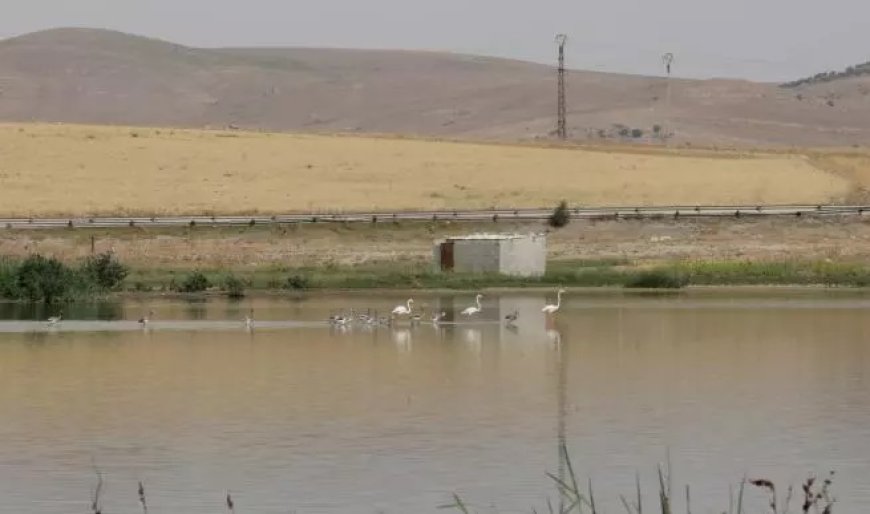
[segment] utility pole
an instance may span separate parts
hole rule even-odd
[[[566,102],[565,69],[564,51],[567,40],[567,35],[563,34],[558,34],[555,38],[558,49],[557,94],[557,135],[560,140],[567,140]]]
[[[663,136],[665,140],[669,137],[670,125],[671,90],[671,71],[674,58],[674,54],[669,52],[662,55],[662,62],[665,68],[666,76],[666,91],[665,114],[665,121],[663,131]]]

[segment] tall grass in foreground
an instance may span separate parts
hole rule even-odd
[[[602,514],[596,503],[592,481],[589,479],[581,486],[566,446],[563,442],[560,446],[560,453],[565,462],[566,476],[561,478],[551,473],[545,473],[556,489],[557,502],[547,499],[546,510],[539,511],[549,514]],[[793,486],[788,487],[783,498],[778,495],[776,485],[770,480],[762,478],[756,479],[742,478],[735,500],[733,490],[729,490],[729,504],[727,508],[719,511],[725,514],[749,514],[745,500],[746,485],[762,490],[767,496],[767,504],[762,511],[770,514],[788,514],[795,498]],[[665,467],[658,465],[657,472],[658,484],[657,505],[645,506],[639,476],[636,476],[635,487],[632,497],[620,496],[620,501],[627,514],[642,514],[646,512],[658,512],[662,514],[674,514],[674,506],[670,464]],[[833,507],[836,501],[831,492],[834,474],[832,471],[828,476],[821,480],[811,476],[801,484],[799,512],[803,514],[833,514]],[[452,496],[452,502],[438,508],[456,510],[464,514],[471,514],[475,511],[455,492]],[[692,514],[691,495],[690,487],[685,485],[685,514]],[[531,514],[539,514],[538,508],[531,508]]]

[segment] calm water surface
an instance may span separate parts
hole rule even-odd
[[[796,484],[812,472],[836,471],[837,513],[870,513],[870,298],[859,293],[771,292],[763,293],[700,293],[648,296],[595,293],[570,295],[553,323],[539,314],[550,294],[488,295],[481,318],[442,325],[331,328],[321,321],[340,307],[387,311],[407,297],[364,295],[198,302],[162,301],[73,306],[58,327],[46,327],[43,310],[0,305],[0,499],[2,512],[61,514],[87,511],[96,465],[105,476],[104,512],[138,513],[136,482],[144,481],[151,513],[222,513],[224,493],[231,491],[239,513],[432,513],[456,491],[479,512],[546,512],[546,497],[557,497],[545,473],[559,471],[557,443],[564,436],[579,474],[593,479],[598,502],[609,512],[622,512],[618,494],[632,494],[638,472],[652,508],[656,466],[670,455],[675,486],[691,485],[695,513],[720,512],[728,508],[728,490],[745,475]],[[424,309],[457,312],[473,302],[473,295],[416,296]],[[515,330],[497,320],[517,308],[521,315]],[[133,321],[152,308],[156,319],[146,331]],[[258,325],[249,333],[240,320],[253,307]],[[761,494],[750,490],[747,501],[760,513],[764,505]]]

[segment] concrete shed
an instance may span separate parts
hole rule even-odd
[[[451,237],[435,242],[433,250],[434,265],[437,270],[448,272],[452,271],[471,273],[499,273],[507,275],[528,277],[541,276],[546,272],[546,236],[542,234],[475,234],[471,235]]]

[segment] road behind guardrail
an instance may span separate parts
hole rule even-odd
[[[547,220],[552,213],[552,208],[533,209],[509,209],[367,212],[321,213],[294,213],[269,216],[194,216],[55,218],[0,218],[0,228],[15,229],[97,228],[208,226],[231,226],[306,223],[380,223],[398,221],[453,221],[466,222]],[[729,206],[659,206],[576,208],[570,209],[571,219],[658,219],[666,217],[706,218],[730,218],[778,216],[782,217],[863,215],[870,213],[870,205],[733,205]]]

